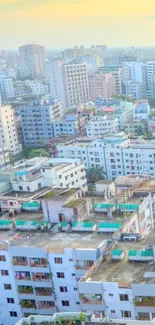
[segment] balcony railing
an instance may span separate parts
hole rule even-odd
[[[42,288],[35,288],[35,292],[36,296],[52,296],[53,292],[53,289],[46,288],[48,289]]]
[[[36,273],[38,274],[33,274],[33,281],[50,282],[51,280],[51,274],[46,275],[43,273],[44,274],[39,273],[41,274]]]
[[[133,301],[133,302],[135,306],[143,306],[154,307],[155,305],[155,297],[137,297],[139,298],[135,298]]]
[[[33,294],[33,287],[31,286],[18,286],[18,293],[21,294]]]
[[[48,264],[47,259],[32,259],[31,257],[30,262],[30,266],[33,267],[47,267]]]
[[[30,281],[31,280],[30,273],[28,272],[16,272],[15,276],[16,280]]]
[[[24,308],[29,308],[27,309],[31,308],[36,309],[36,306],[35,301],[29,300],[21,300],[20,303],[21,307]]]
[[[25,259],[16,258],[12,258],[14,259],[12,261],[13,265],[26,266],[28,265],[28,263],[27,259],[23,260]]]
[[[51,309],[55,308],[55,303],[46,301],[44,302],[39,302],[38,305],[38,309]]]

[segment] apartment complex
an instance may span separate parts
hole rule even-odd
[[[0,145],[3,149],[3,147],[7,147],[10,153],[14,154],[18,154],[20,151],[21,153],[22,147],[20,143],[19,143],[17,131],[15,121],[14,115],[14,111],[11,106],[0,106],[0,124],[1,128],[0,139]]]
[[[6,212],[0,222],[1,236],[0,251],[1,283],[2,297],[0,302],[3,307],[1,311],[1,319],[4,325],[11,325],[22,317],[26,317],[30,314],[47,315],[52,315],[58,312],[93,312],[97,317],[105,315],[123,320],[128,319],[149,319],[154,313],[152,305],[154,301],[154,262],[154,244],[150,245],[150,240],[154,234],[153,224],[154,206],[154,180],[146,178],[140,180],[134,192],[130,187],[117,194],[113,184],[100,184],[100,192],[91,199],[82,196],[80,189],[73,190],[55,189],[45,189],[40,193],[36,194],[35,201],[25,202],[17,215],[12,207],[13,218],[9,218]],[[4,202],[8,197],[7,193],[0,198]],[[13,202],[20,201],[19,197],[14,198]],[[148,190],[143,191],[142,183]],[[99,214],[102,213],[102,222]],[[109,192],[108,188],[115,190]],[[103,192],[106,186],[108,190]],[[152,189],[152,195],[148,192]],[[92,214],[89,208],[91,204]],[[139,240],[143,238],[143,244]],[[147,296],[150,300],[148,305]]]
[[[109,116],[109,117],[105,115],[106,116],[95,116],[92,118],[90,120],[86,125],[86,131],[87,137],[90,137],[97,136],[101,137],[106,134],[114,133],[118,131],[118,121],[117,117],[113,117],[113,118]]]
[[[34,94],[38,96],[42,96],[48,94],[49,94],[49,85],[46,83],[39,81],[35,80],[35,81],[28,80],[26,81],[25,82],[25,86],[26,84],[29,88],[30,87],[32,94]]]
[[[114,76],[115,80],[116,90],[116,94],[118,95],[122,94],[122,68],[116,65],[112,65],[114,66],[104,66],[103,68],[103,66],[97,70],[99,74],[100,73],[110,73]]]
[[[155,164],[154,160],[155,152],[155,145],[154,140],[150,140],[146,141],[140,139],[132,140],[127,139],[126,136],[114,135],[104,136],[104,139],[100,139],[93,141],[73,142],[68,144],[62,145],[58,145],[57,148],[59,153],[59,157],[64,158],[78,158],[82,160],[87,168],[94,167],[98,167],[102,166],[106,173],[108,179],[111,179],[121,175],[138,174],[155,175]]]
[[[33,74],[35,77],[40,76],[44,76],[45,74],[45,58],[46,60],[45,53],[45,48],[42,46],[34,44],[26,44],[28,45],[24,45],[19,48],[20,58],[21,66],[24,68],[28,68],[32,69],[33,73]]]
[[[116,88],[115,77],[110,73],[104,73],[106,74],[100,73],[94,73],[89,76],[90,92],[90,96],[92,101],[95,101],[97,97],[102,97],[106,100],[113,97],[116,93]]]
[[[13,79],[9,77],[4,77],[0,78],[0,92],[3,100],[6,100],[11,98],[14,97],[14,90]]]
[[[32,193],[40,189],[45,187],[60,188],[81,188],[82,192],[86,192],[87,188],[87,184],[86,173],[84,165],[80,160],[66,159],[54,158],[47,159],[49,158],[34,158],[27,160],[25,160],[8,171],[8,175],[11,176],[7,179],[11,182],[12,191],[17,192],[28,192]]]
[[[21,105],[20,112],[24,141],[25,146],[39,146],[42,140],[46,144],[50,138],[53,138],[53,126],[52,122],[60,119],[63,115],[63,107],[61,102],[57,100],[51,99],[47,100],[36,100],[35,102],[31,102],[26,105],[22,106]]]
[[[65,65],[63,61],[58,60],[58,61],[49,62],[47,65],[47,71],[49,79],[51,96],[60,99],[66,107],[88,102],[90,99],[89,89],[88,74],[87,67],[86,63],[80,63],[76,62]]]

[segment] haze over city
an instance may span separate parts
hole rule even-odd
[[[68,0],[8,0],[0,0],[0,31],[1,47],[14,49],[27,42],[33,41],[42,44],[48,48],[58,48],[69,47],[75,44],[83,44],[87,46],[94,43],[99,44],[106,44],[109,46],[146,46],[155,45],[155,35],[152,30],[155,30],[155,1],[137,0],[136,2],[133,0],[111,0],[107,1],[99,0]]]

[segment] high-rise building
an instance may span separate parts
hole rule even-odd
[[[87,64],[85,63],[73,62],[65,65],[63,61],[57,60],[59,61],[49,62],[47,65],[47,72],[49,77],[51,97],[60,99],[66,107],[67,107],[81,103],[87,103],[90,99],[89,86],[88,75]]]
[[[14,95],[14,90],[13,79],[9,77],[3,77],[1,78],[0,79],[0,89],[1,95],[3,100],[6,100],[13,97]]]
[[[63,107],[61,102],[57,100],[51,99],[49,100],[39,100],[35,101],[23,106],[20,108],[20,112],[22,123],[22,127],[25,146],[33,145],[35,146],[40,145],[42,140],[45,144],[46,143],[48,142],[50,138],[53,138],[53,126],[52,122],[60,119],[63,115]]]
[[[112,96],[116,94],[116,88],[115,77],[110,73],[104,73],[106,74],[100,73],[94,73],[96,74],[91,74],[89,78],[90,90],[91,101],[95,101],[97,97],[102,97],[107,100],[108,99],[112,97]]]
[[[46,61],[45,52],[45,48],[42,46],[34,44],[26,44],[28,45],[24,45],[19,48],[21,65],[22,67],[31,68],[33,69],[33,75],[36,76],[44,76],[45,74],[45,59]]]
[[[17,131],[15,122],[14,113],[14,112],[11,106],[0,106],[0,125],[1,129],[0,138],[0,147],[2,147],[4,146],[8,148],[10,152],[14,154],[18,154],[22,149],[22,147],[20,143],[19,143]]]

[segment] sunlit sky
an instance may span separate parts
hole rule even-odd
[[[0,0],[0,48],[15,48],[28,42],[36,42],[49,48],[55,48],[70,47],[74,45],[107,44],[107,46],[140,46],[142,45],[151,46],[155,45],[155,0]]]

